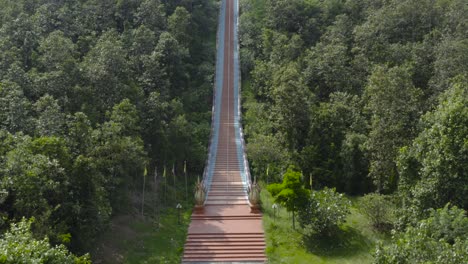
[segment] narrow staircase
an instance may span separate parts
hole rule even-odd
[[[182,263],[266,263],[265,246],[265,239],[262,224],[262,216],[260,212],[251,210],[247,194],[247,189],[250,184],[250,174],[245,155],[240,121],[239,94],[239,69],[237,32],[238,10],[238,0],[222,0],[219,18],[217,64],[211,139],[208,160],[203,180],[207,190],[207,195],[203,211],[194,210],[189,228]]]

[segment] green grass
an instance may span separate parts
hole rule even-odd
[[[125,263],[180,263],[188,227],[190,220],[191,210],[186,210],[181,213],[181,223],[178,222],[176,209],[172,209],[165,212],[162,216],[159,226],[155,223],[144,221],[136,221],[130,226],[139,234],[136,240],[128,241],[126,246],[127,250],[124,260]]]
[[[190,222],[193,205],[192,189],[194,185],[195,177],[188,177],[188,183],[189,197],[188,201],[184,201],[185,193],[185,188],[184,184],[178,184],[175,189],[169,180],[167,190],[161,182],[157,192],[151,191],[151,188],[148,189],[145,201],[145,217],[141,216],[140,207],[137,202],[122,212],[113,217],[108,230],[101,235],[95,246],[91,251],[93,263],[98,264],[119,264],[124,263],[129,264],[176,263],[180,263],[186,238],[188,227]],[[178,220],[178,212],[175,208],[179,201],[182,205],[180,212],[180,224]],[[142,196],[136,195],[131,199],[138,201]],[[182,183],[183,179],[178,179],[177,182]],[[160,206],[155,207],[156,203]]]
[[[314,237],[306,238],[301,232],[300,228],[296,226],[296,230],[293,230],[291,216],[284,208],[280,208],[275,219],[272,211],[273,197],[264,189],[261,194],[264,209],[263,224],[265,229],[267,246],[266,252],[270,263],[274,264],[281,263],[296,264],[294,263],[335,264],[333,263],[348,264],[357,263],[361,264],[372,263],[372,253],[378,241],[388,241],[388,235],[381,234],[375,231],[371,228],[367,219],[358,211],[359,198],[351,198],[353,206],[346,223],[340,227],[340,231],[334,236],[329,238],[324,238]]]
[[[100,245],[92,254],[95,263],[111,264],[118,263],[140,264],[161,263],[180,263],[192,209],[191,206],[186,205],[181,211],[180,225],[178,222],[178,217],[176,209],[168,209],[161,211],[161,217],[158,222],[155,218],[136,216],[121,216],[115,217],[112,223],[112,228],[101,237],[100,241]]]

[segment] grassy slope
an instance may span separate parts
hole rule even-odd
[[[176,209],[167,211],[162,216],[159,228],[155,224],[141,221],[135,221],[131,226],[139,235],[139,237],[133,241],[128,241],[125,247],[127,250],[125,259],[125,263],[180,263],[187,232],[188,225],[190,222],[191,209],[184,211],[181,217],[181,224],[178,225]]]
[[[363,264],[372,262],[372,252],[377,241],[386,241],[388,237],[373,231],[370,227],[368,221],[358,210],[359,198],[352,199],[353,203],[353,207],[347,221],[342,227],[340,233],[333,237],[325,239],[313,238],[304,240],[299,227],[293,231],[291,218],[285,209],[280,209],[277,217],[275,220],[271,207],[273,200],[270,194],[265,189],[262,193],[262,198],[264,211],[263,222],[266,234],[267,244],[267,252],[270,263],[274,264],[279,263],[299,263],[330,264],[334,263],[347,264],[356,263]]]
[[[92,254],[95,263],[109,264],[122,263],[140,264],[153,263],[180,263],[192,209],[191,206],[185,206],[181,211],[181,223],[179,224],[176,209],[167,209],[162,211],[159,223],[153,218],[149,217],[143,218],[137,215],[119,216],[113,219],[110,230],[101,236],[99,245]]]
[[[162,182],[157,192],[152,191],[148,185],[145,202],[145,217],[141,217],[141,196],[136,195],[132,198],[133,204],[123,212],[118,213],[113,217],[108,230],[101,235],[94,248],[90,249],[92,258],[94,264],[114,264],[127,263],[131,264],[170,263],[180,263],[182,255],[193,206],[193,190],[196,178],[189,175],[188,180],[188,201],[185,201],[185,187],[182,176],[177,179],[177,188],[173,188],[172,177],[168,177],[166,192]],[[182,208],[180,211],[180,225],[178,222],[178,213],[175,207],[180,201]],[[159,204],[159,208],[154,206]]]

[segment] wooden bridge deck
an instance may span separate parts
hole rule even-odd
[[[241,176],[246,170],[242,157],[243,148],[241,146],[238,119],[238,90],[235,71],[237,46],[237,20],[238,0],[223,0],[220,17],[220,28],[218,34],[218,62],[222,62],[222,67],[217,66],[217,78],[222,78],[222,87],[216,93],[214,104],[219,103],[220,107],[213,112],[219,111],[218,119],[214,118],[214,132],[212,136],[216,136],[218,142],[212,141],[216,146],[210,150],[213,162],[207,166],[213,166],[205,207],[202,213],[193,213],[184,250],[183,263],[262,263],[266,262],[265,249],[265,242],[261,214],[251,212],[247,197],[247,180]]]

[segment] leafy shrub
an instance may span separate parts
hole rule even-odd
[[[375,193],[365,195],[361,200],[360,205],[360,211],[369,218],[373,227],[381,231],[391,227],[394,218],[393,213],[394,207],[392,203],[386,199],[387,198],[383,195]]]
[[[48,239],[38,240],[34,239],[30,229],[33,220],[23,220],[17,224],[12,224],[10,231],[6,232],[0,242],[0,263],[4,264],[23,263],[39,263],[62,264],[90,264],[91,262],[88,255],[77,257],[72,254],[62,245],[52,247],[50,244]]]
[[[282,184],[276,183],[268,185],[267,190],[271,193],[274,198],[276,203],[278,203],[286,208],[288,212],[293,212],[293,228],[295,228],[295,212],[303,210],[306,203],[309,190],[305,189],[302,184],[301,180],[302,174],[294,169],[291,165],[283,176],[283,180]]]
[[[429,218],[420,221],[414,226],[409,226],[405,232],[395,232],[392,238],[392,243],[387,246],[379,244],[376,250],[374,263],[379,264],[386,264],[397,263],[401,264],[412,263],[467,263],[468,259],[468,219],[464,210],[460,209],[455,206],[451,207],[447,204],[444,208],[431,211]]]
[[[317,233],[321,235],[330,236],[337,230],[339,225],[345,222],[347,215],[350,213],[349,208],[351,204],[349,200],[341,194],[337,193],[334,189],[325,188],[320,191],[313,191],[309,199],[308,204],[305,210],[300,211],[299,216],[300,225],[309,232]]]

